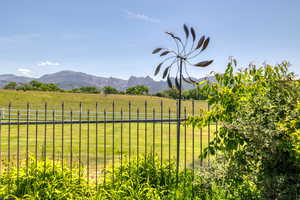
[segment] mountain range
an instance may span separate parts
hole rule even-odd
[[[162,90],[168,89],[168,85],[167,85],[166,81],[156,81],[149,76],[143,77],[138,77],[132,76],[127,80],[112,77],[106,78],[108,77],[101,77],[88,74],[80,72],[70,71],[61,71],[56,73],[48,74],[44,75],[39,78],[33,78],[21,76],[10,74],[4,74],[0,75],[0,88],[3,88],[7,83],[11,82],[15,82],[19,84],[24,84],[29,82],[32,80],[36,80],[45,83],[54,83],[59,85],[59,87],[68,90],[75,88],[90,86],[95,86],[100,88],[106,86],[111,86],[118,89],[118,90],[122,91],[126,90],[126,88],[135,86],[140,85],[145,85],[150,89],[149,93],[155,93]],[[194,87],[186,83],[182,85],[184,89],[189,89]],[[208,80],[214,81],[214,77],[204,77],[206,78],[197,79],[200,81],[206,79],[210,79]]]

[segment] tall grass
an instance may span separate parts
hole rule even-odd
[[[82,178],[76,172],[76,168],[73,172],[67,168],[62,169],[59,164],[53,166],[52,161],[40,162],[42,161],[37,162],[37,167],[34,160],[35,159],[30,159],[28,171],[28,174],[26,174],[26,168],[20,168],[20,171],[18,173],[17,167],[13,167],[9,168],[6,164],[4,171],[0,177],[0,198],[5,199],[90,199],[95,196],[95,192],[91,186],[87,184],[86,180]]]
[[[34,159],[30,159],[28,173],[26,175],[26,168],[21,168],[18,173],[18,167],[5,165],[4,171],[0,176],[0,199],[69,199],[98,199],[103,200],[114,199],[118,200],[129,199],[161,200],[162,199],[197,199],[201,200],[238,199],[244,199],[239,190],[244,188],[237,188],[237,194],[234,196],[226,194],[226,186],[221,184],[220,171],[214,169],[210,171],[211,167],[207,166],[203,168],[206,172],[196,173],[195,178],[189,170],[179,172],[178,183],[176,185],[176,167],[174,162],[161,164],[158,157],[153,158],[150,154],[146,157],[141,157],[137,160],[126,161],[125,165],[116,168],[114,178],[108,170],[106,182],[101,182],[96,188],[95,181],[90,180],[89,185],[83,175],[79,174],[77,169],[70,170],[65,166],[62,170],[60,162],[53,166],[50,160],[46,162],[40,161],[36,162]]]

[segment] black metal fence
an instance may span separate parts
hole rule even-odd
[[[0,173],[2,172],[4,163],[8,163],[8,171],[11,166],[17,166],[18,174],[21,167],[25,167],[28,174],[28,168],[30,156],[34,157],[36,162],[39,161],[45,162],[49,160],[53,162],[60,162],[63,169],[66,165],[71,169],[78,168],[81,175],[83,171],[88,181],[92,180],[98,185],[102,180],[105,184],[107,177],[107,170],[111,171],[110,175],[113,180],[116,167],[123,165],[125,160],[139,159],[140,156],[145,156],[150,153],[159,156],[161,164],[172,160],[176,160],[176,152],[179,151],[180,159],[179,163],[180,169],[190,169],[194,173],[195,169],[205,162],[198,157],[201,153],[213,136],[213,132],[219,128],[217,124],[209,125],[205,128],[196,128],[187,126],[186,122],[187,116],[194,116],[202,112],[195,109],[197,102],[191,101],[188,109],[183,107],[180,119],[177,118],[176,109],[165,106],[162,100],[159,105],[149,110],[147,101],[142,108],[132,109],[130,101],[125,109],[112,102],[110,112],[106,111],[108,107],[99,112],[100,103],[95,103],[93,110],[84,110],[82,102],[78,107],[77,111],[71,109],[65,110],[65,104],[62,104],[59,110],[48,109],[47,103],[43,105],[43,109],[31,109],[31,105],[27,104],[25,109],[17,108],[12,104],[0,110]],[[180,149],[177,148],[177,123],[179,119],[181,123]],[[209,109],[207,106],[201,109]]]

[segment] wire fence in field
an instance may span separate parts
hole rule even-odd
[[[204,128],[196,128],[187,126],[186,121],[189,116],[195,116],[195,101],[191,102],[192,111],[188,113],[184,106],[180,118],[176,113],[172,112],[170,107],[165,107],[162,100],[158,109],[153,108],[149,111],[146,102],[143,108],[132,109],[130,101],[126,108],[122,108],[116,112],[116,103],[112,102],[110,112],[106,112],[106,109],[100,112],[98,108],[101,104],[95,103],[95,108],[92,110],[82,111],[83,104],[79,104],[79,110],[65,110],[65,104],[61,105],[62,110],[50,110],[46,103],[43,110],[32,110],[29,103],[24,109],[15,109],[11,103],[7,108],[2,108],[0,112],[0,172],[1,174],[4,162],[9,164],[9,166],[16,165],[19,171],[21,167],[25,167],[27,172],[30,156],[34,157],[36,161],[40,160],[46,162],[46,160],[52,160],[53,164],[58,161],[61,163],[61,167],[67,166],[72,169],[73,167],[79,168],[79,174],[85,168],[84,175],[88,180],[92,179],[97,184],[101,181],[106,182],[107,176],[115,177],[115,168],[123,165],[125,160],[137,159],[141,156],[146,156],[150,153],[159,157],[161,163],[175,161],[178,150],[180,155],[179,163],[180,169],[191,169],[194,175],[194,170],[205,162],[198,157],[203,151],[203,150],[212,139],[214,131],[218,129],[218,124],[211,124]],[[180,128],[181,132],[179,150],[177,147],[177,121],[181,122]],[[20,162],[25,159],[25,163]]]

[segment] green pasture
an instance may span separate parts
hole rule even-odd
[[[86,94],[71,93],[51,92],[26,91],[0,90],[0,109],[7,108],[10,102],[13,109],[19,109],[23,110],[26,109],[27,103],[30,103],[30,109],[34,110],[38,109],[43,111],[45,107],[45,103],[47,103],[47,110],[61,110],[64,102],[66,111],[80,111],[80,102],[82,102],[82,111],[88,111],[86,110],[95,111],[96,109],[96,103],[98,103],[98,111],[102,113],[105,109],[108,112],[112,112],[113,108],[112,104],[115,102],[115,112],[120,112],[122,108],[123,112],[128,112],[129,106],[129,102],[131,102],[131,111],[136,113],[138,109],[141,113],[145,112],[145,102],[147,102],[147,112],[152,113],[154,109],[156,112],[160,112],[161,106],[161,101],[163,104],[163,112],[167,113],[170,108],[172,113],[176,113],[176,101],[172,99],[149,96],[121,95]],[[208,104],[204,101],[195,101],[195,113],[199,113],[200,109],[206,109]],[[187,113],[192,113],[192,101],[188,100],[182,102],[182,109],[186,108]]]
[[[104,167],[110,169],[119,165],[126,159],[144,155],[151,152],[161,156],[163,161],[173,160],[176,159],[176,146],[177,142],[176,127],[175,123],[162,123],[143,122],[139,123],[131,122],[132,123],[80,124],[76,123],[71,125],[67,124],[63,125],[59,124],[37,125],[1,125],[0,145],[1,165],[3,165],[9,158],[15,166],[19,150],[19,159],[23,161],[26,157],[27,145],[27,134],[28,136],[28,155],[35,157],[39,160],[44,160],[45,154],[47,159],[59,161],[63,160],[64,165],[71,166],[71,158],[73,167],[79,166],[79,159],[82,166],[89,169],[90,176],[96,175],[96,165],[97,163],[99,176],[103,175],[103,171]],[[162,112],[164,119],[168,119],[170,109],[171,118],[176,119],[176,100],[149,96],[111,95],[89,94],[56,93],[54,92],[16,91],[0,90],[0,107],[4,112],[4,117],[1,122],[8,122],[8,104],[11,103],[11,122],[17,122],[18,117],[17,112],[20,111],[20,121],[27,121],[26,111],[27,103],[30,103],[29,116],[29,120],[36,121],[36,110],[39,110],[38,115],[38,121],[53,121],[70,120],[70,111],[73,111],[73,121],[79,120],[80,102],[82,103],[82,121],[88,120],[86,111],[90,111],[90,120],[95,120],[96,102],[98,102],[98,120],[104,120],[104,115],[103,110],[107,112],[107,120],[111,120],[113,116],[113,101],[115,105],[114,109],[115,113],[114,116],[116,120],[121,118],[121,109],[123,112],[123,119],[129,119],[129,101],[131,104],[130,114],[131,119],[145,119],[145,102],[147,102],[147,119],[160,119]],[[212,139],[215,126],[211,127],[209,134],[206,127],[202,131],[197,128],[194,129],[182,123],[181,127],[180,150],[180,168],[192,168],[193,154],[196,167],[200,164],[199,156],[201,152],[207,145],[209,138]],[[186,116],[192,116],[193,107],[193,101],[183,101],[182,112],[186,111]],[[208,107],[206,101],[194,101],[194,107],[195,115]],[[64,116],[62,118],[62,109],[61,105],[64,101]],[[47,113],[45,119],[45,103],[47,101]],[[98,147],[98,155],[95,153]],[[81,152],[79,149],[81,143]]]
[[[8,149],[10,153],[10,160],[16,165],[19,140],[19,150],[20,160],[26,159],[27,139],[28,132],[28,151],[30,156],[36,156],[40,160],[44,160],[45,151],[47,159],[59,161],[63,159],[65,164],[70,166],[71,154],[71,147],[72,153],[73,166],[79,166],[79,146],[81,141],[81,163],[86,169],[89,164],[90,175],[93,176],[96,170],[96,157],[98,163],[98,173],[104,170],[105,156],[105,145],[106,147],[106,167],[111,169],[113,165],[113,153],[114,155],[114,163],[115,167],[121,164],[121,155],[123,160],[130,158],[137,158],[138,153],[141,157],[145,152],[149,153],[154,151],[158,156],[162,156],[162,161],[168,161],[170,156],[171,161],[176,158],[176,145],[177,141],[176,134],[176,124],[171,124],[165,123],[161,125],[160,123],[128,123],[124,124],[117,123],[113,124],[81,124],[81,140],[80,139],[80,124],[65,124],[62,129],[62,125],[31,125],[23,125],[19,127],[14,125],[2,125],[1,130],[1,161],[5,163],[8,159]],[[198,158],[202,149],[206,147],[209,138],[207,128],[204,128],[201,133],[200,129],[186,126],[183,122],[181,126],[180,163],[180,168],[191,168],[193,157],[193,140],[194,142],[194,153],[195,165],[198,166],[200,162]],[[210,139],[211,139],[216,126],[211,126]],[[98,158],[96,156],[97,142],[98,144]],[[71,133],[72,134],[72,148],[71,146]],[[35,153],[37,143],[37,155]],[[97,141],[96,135],[98,135],[98,142]],[[44,146],[46,138],[46,147]],[[7,146],[10,142],[10,147]],[[129,156],[129,150],[131,151]]]

